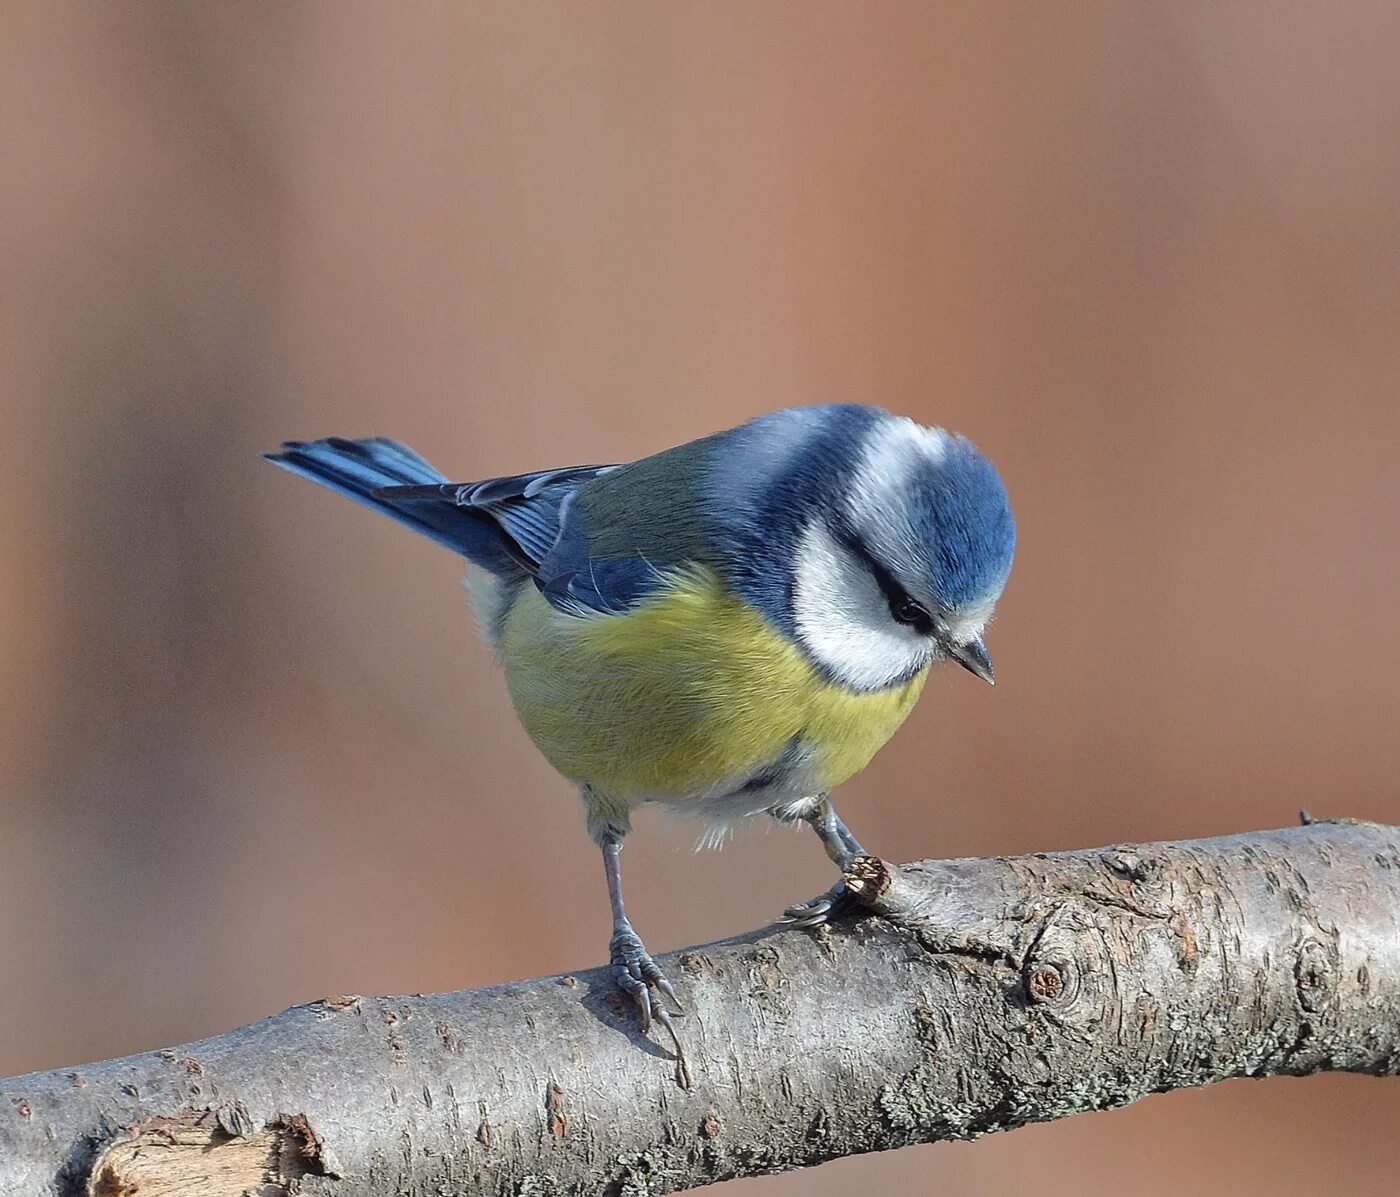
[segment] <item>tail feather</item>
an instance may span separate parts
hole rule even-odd
[[[269,461],[359,501],[495,573],[519,574],[520,568],[505,551],[499,531],[493,521],[445,499],[440,502],[401,502],[374,493],[392,487],[432,487],[446,484],[449,480],[416,452],[392,440],[377,438],[357,440],[330,438],[315,441],[284,443],[281,452],[262,455]]]

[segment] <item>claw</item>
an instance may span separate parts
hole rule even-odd
[[[785,910],[783,921],[788,922],[800,923],[815,919],[819,920],[828,914],[832,906],[832,902],[824,897],[804,903],[795,904]]]
[[[669,980],[658,969],[656,975],[652,980],[655,986],[671,1003],[677,1014],[684,1015],[685,1010]]]
[[[610,947],[610,960],[616,984],[631,998],[638,1010],[642,1034],[648,1033],[654,1021],[664,1027],[673,1046],[677,1061],[677,1081],[687,1090],[691,1085],[691,1073],[671,1014],[659,1000],[662,995],[672,1003],[678,1016],[686,1013],[672,984],[646,950],[639,937],[627,926],[614,934]]]
[[[806,902],[796,904],[787,908],[779,922],[801,929],[807,929],[825,924],[851,911],[856,905],[855,895],[841,882],[826,893]]]
[[[613,970],[616,983],[632,1000],[638,1010],[643,1033],[648,1032],[652,1021],[651,999],[647,985],[631,967],[625,964],[615,964]]]

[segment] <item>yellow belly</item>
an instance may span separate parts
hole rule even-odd
[[[649,799],[672,800],[711,794],[726,783],[738,783],[779,758],[795,736],[813,752],[821,790],[835,786],[860,770],[903,722],[923,687],[925,672],[900,686],[872,693],[854,693],[826,682],[795,646],[772,629],[760,615],[725,591],[714,572],[697,568],[676,576],[670,588],[624,615],[573,615],[557,611],[531,585],[522,588],[505,621],[499,645],[515,707],[527,732],[559,772],[624,806]]]

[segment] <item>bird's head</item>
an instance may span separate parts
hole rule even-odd
[[[791,542],[790,618],[792,631],[805,652],[836,682],[857,690],[875,690],[903,682],[937,660],[950,658],[990,684],[994,673],[982,636],[1007,580],[1015,547],[1015,527],[1005,488],[993,464],[965,438],[882,413],[859,430],[826,501],[809,507]]]

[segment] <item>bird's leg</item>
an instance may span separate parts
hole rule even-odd
[[[610,961],[615,981],[637,1006],[643,1033],[648,1031],[653,1021],[660,1023],[667,1031],[675,1050],[682,1085],[689,1089],[689,1068],[671,1016],[652,989],[669,999],[679,1014],[684,1012],[671,983],[646,949],[627,917],[622,892],[620,865],[621,835],[606,830],[598,838],[603,857],[613,919],[613,932],[610,942]]]
[[[610,943],[610,958],[619,985],[637,1004],[641,1018],[643,1031],[649,1030],[653,1017],[661,1018],[666,1012],[650,991],[653,987],[669,998],[679,1013],[682,1009],[672,986],[646,949],[627,917],[622,891],[620,865],[621,837],[606,835],[601,842],[613,918],[613,933]]]
[[[820,839],[829,857],[843,871],[853,857],[866,854],[863,847],[836,812],[828,797],[823,799],[806,818]]]
[[[865,854],[864,848],[840,818],[827,796],[823,795],[799,816],[812,826],[831,860],[843,871],[854,857]],[[812,900],[787,908],[782,921],[801,927],[813,927],[824,923],[850,910],[855,904],[854,898],[842,880],[824,894]]]

